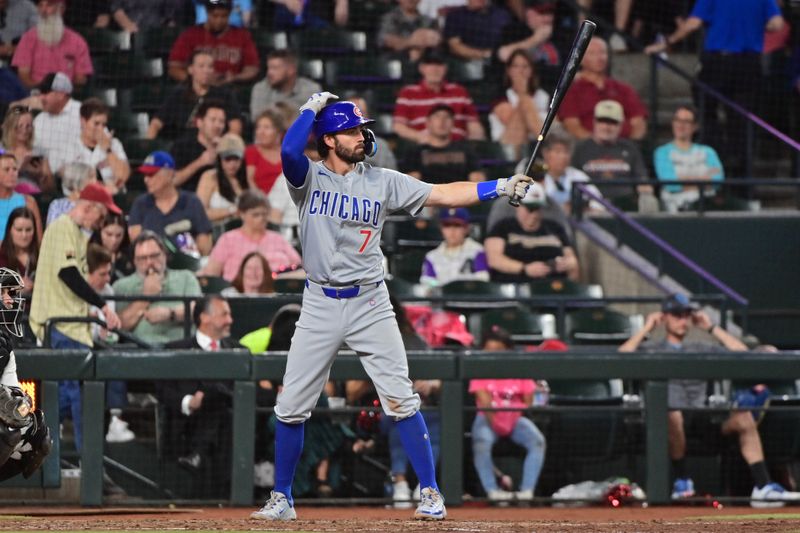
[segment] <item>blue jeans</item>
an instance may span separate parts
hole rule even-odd
[[[60,421],[71,417],[73,422],[74,434],[74,440],[76,448],[80,453],[82,446],[82,400],[80,383],[75,380],[59,381],[59,407]],[[54,349],[80,349],[89,350],[92,348],[68,337],[54,328],[51,330],[51,347]]]
[[[111,380],[106,382],[106,407],[109,409],[122,408],[128,406],[127,395],[127,381]]]
[[[523,416],[517,420],[509,437],[515,443],[525,448],[527,451],[523,466],[523,476],[518,490],[534,490],[543,466],[546,445],[544,436],[531,420]],[[498,487],[494,473],[494,467],[491,454],[492,448],[498,437],[483,414],[477,414],[472,428],[473,463],[483,487],[487,493],[491,490],[497,490]]]
[[[384,415],[381,418],[381,432],[388,436],[388,440],[392,475],[406,475],[409,461],[403,447],[399,434],[391,417]],[[440,448],[440,444],[441,422],[439,409],[426,412],[425,410],[423,415],[428,429],[434,462],[438,463]]]

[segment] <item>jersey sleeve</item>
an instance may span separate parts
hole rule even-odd
[[[673,164],[669,156],[670,150],[670,145],[666,144],[657,148],[654,153],[654,166],[657,178],[660,180],[676,180],[677,178]]]
[[[306,110],[301,113],[287,131],[281,145],[281,154],[283,171],[288,183],[295,189],[301,189],[307,183],[310,167],[310,161],[304,153],[305,146],[312,127],[315,115],[312,111]]]
[[[387,180],[389,189],[387,208],[389,213],[400,211],[405,211],[413,216],[417,216],[422,209],[432,189],[432,185],[418,180],[408,175],[397,172],[384,169],[385,176],[382,178]]]
[[[192,52],[192,46],[190,33],[191,27],[180,34],[178,38],[171,48],[168,60],[170,62],[178,62],[183,64],[187,64]]]

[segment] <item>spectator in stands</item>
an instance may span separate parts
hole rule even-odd
[[[393,131],[401,137],[419,143],[427,142],[426,124],[430,110],[436,105],[443,104],[450,106],[455,113],[452,139],[457,140],[466,138],[473,139],[485,139],[485,134],[472,99],[466,88],[458,84],[446,81],[447,65],[443,55],[438,49],[427,49],[417,65],[423,79],[417,84],[405,86],[399,91],[393,117]]]
[[[200,297],[202,293],[199,283],[193,272],[186,270],[176,270],[167,268],[167,249],[160,236],[151,231],[145,230],[140,232],[133,242],[133,255],[136,271],[132,274],[116,281],[113,285],[114,293],[120,296],[157,296]],[[173,301],[165,300],[153,301],[141,300],[139,301],[117,301],[117,307],[122,328],[151,344],[158,345],[183,338],[185,306],[181,300]]]
[[[204,207],[207,217],[213,223],[221,223],[234,217],[237,212],[237,201],[243,192],[249,188],[245,167],[243,159],[245,147],[243,140],[236,134],[228,133],[222,137],[217,145],[217,157],[215,167],[203,173],[198,184],[197,195]]]
[[[231,445],[231,417],[228,411],[232,408],[233,384],[228,381],[215,381],[184,380],[158,383],[158,402],[164,406],[169,423],[168,428],[172,437],[168,442],[177,444],[177,448],[167,451],[169,456],[179,455],[177,459],[179,465],[193,472],[201,471],[216,461],[224,462]],[[193,321],[197,329],[194,335],[170,343],[166,346],[171,349],[198,349],[209,352],[241,348],[240,344],[230,336],[233,319],[229,305],[222,296],[207,296],[198,302],[193,311]]]
[[[573,165],[587,174],[606,196],[616,198],[629,194],[630,189],[626,187],[604,187],[601,183],[620,179],[635,180],[646,182],[647,172],[642,155],[638,148],[631,140],[619,138],[625,119],[622,106],[616,100],[603,100],[596,104],[594,114],[595,118],[591,137],[578,143],[573,154]]]
[[[721,3],[705,0],[697,0],[690,14],[663,43],[650,45],[644,51],[648,53],[659,53],[682,40],[700,28],[706,27],[700,71],[697,78],[750,111],[756,110],[758,92],[762,79],[761,55],[764,41],[764,31],[773,32],[780,31],[786,23],[775,0],[735,1]],[[743,155],[746,149],[746,119],[726,106],[726,123],[724,127],[718,119],[718,108],[721,103],[715,98],[707,97],[705,101],[703,120],[705,137],[716,144],[729,169],[733,168],[737,173],[743,171]]]
[[[274,29],[278,31],[291,31],[299,29],[318,29],[330,27],[332,23],[339,27],[346,27],[349,19],[349,0],[319,0],[300,2],[294,2],[287,0],[275,1],[276,5],[273,24]]]
[[[648,314],[644,327],[619,347],[619,352],[698,352],[747,351],[745,344],[721,327],[713,323],[710,317],[683,294],[673,294],[662,302],[662,311]],[[667,422],[669,444],[668,448],[675,478],[672,495],[673,500],[695,496],[694,483],[688,475],[686,467],[686,440],[682,409],[702,408],[706,405],[707,393],[707,381],[685,379],[668,381],[668,404],[669,410]],[[721,425],[722,435],[737,435],[741,454],[747,463],[755,483],[751,496],[751,506],[756,507],[782,507],[786,501],[800,501],[800,493],[787,491],[780,485],[771,481],[764,458],[762,445],[757,426],[749,410],[733,411]],[[715,342],[688,342],[687,337],[693,327],[710,335]],[[664,327],[666,335],[661,341],[647,341],[648,337],[660,326]]]
[[[222,294],[228,296],[256,296],[275,293],[273,283],[272,272],[267,261],[261,253],[257,251],[247,253],[242,260],[237,272],[231,283],[231,287],[222,290]]]
[[[211,235],[212,227],[201,202],[194,193],[177,189],[175,185],[175,162],[169,153],[157,151],[148,155],[138,170],[144,177],[148,193],[137,197],[133,204],[128,218],[130,238],[135,241],[143,229],[150,230],[170,241],[173,249],[189,255],[198,256],[206,256],[211,251],[212,243]]]
[[[500,61],[508,63],[512,53],[518,50],[526,51],[528,55],[534,62],[556,67],[560,62],[559,51],[551,41],[553,30],[556,2],[552,0],[527,0],[523,21],[515,18],[503,30],[501,41],[502,45],[498,48],[497,56]]]
[[[623,35],[627,29],[634,0],[614,0],[614,25],[615,31],[609,39],[609,44],[612,50],[616,52],[622,52],[627,50],[627,44]],[[580,18],[587,18],[586,16],[591,10],[595,0],[576,0],[580,7],[584,10]]]
[[[693,137],[698,128],[696,111],[692,106],[682,105],[677,108],[672,118],[673,141],[657,147],[654,153],[654,163],[656,175],[659,180],[699,180],[720,181],[724,179],[723,166],[715,150],[711,146],[693,143]],[[699,198],[699,188],[695,185],[685,185],[673,184],[662,187],[661,198],[669,212],[674,212],[687,207]],[[706,189],[706,194],[713,194],[713,189]]]
[[[408,58],[414,62],[418,61],[425,49],[438,47],[441,43],[442,37],[435,19],[421,14],[418,9],[420,0],[397,0],[397,6],[382,16],[380,22],[377,38],[378,45],[383,49],[387,49]]]
[[[67,164],[64,168],[62,174],[61,182],[63,197],[57,198],[50,202],[47,213],[46,226],[48,226],[61,215],[71,210],[75,205],[82,190],[89,184],[97,181],[95,169],[88,164],[76,162]]]
[[[234,27],[247,28],[251,26],[252,12],[252,0],[232,0],[232,10],[229,19],[229,24]],[[208,17],[206,2],[203,0],[194,0],[195,14],[195,23],[200,24],[205,23]]]
[[[245,255],[253,251],[258,251],[267,259],[270,269],[274,274],[299,268],[302,262],[299,254],[279,233],[267,229],[267,221],[269,214],[269,205],[265,196],[260,191],[248,190],[239,197],[238,209],[243,222],[241,227],[228,231],[219,237],[201,273],[204,275],[221,276],[230,281],[234,279]]]
[[[547,197],[558,204],[565,213],[570,214],[572,210],[571,201],[571,193],[573,184],[577,182],[585,183],[590,181],[589,176],[571,165],[573,142],[569,136],[552,131],[545,140],[542,146],[543,161],[546,168],[543,184]],[[589,205],[591,209],[601,210],[603,206],[594,200],[590,200]],[[603,197],[596,186],[587,183],[587,187],[598,196]]]
[[[488,0],[467,0],[466,6],[455,8],[447,13],[443,33],[449,50],[452,55],[465,60],[479,60],[490,61],[500,46],[503,29],[512,22],[512,16],[505,8],[493,4]]]
[[[4,153],[0,155],[0,234],[5,234],[6,228],[11,212],[18,207],[27,207],[33,214],[36,221],[37,237],[41,239],[42,233],[42,228],[41,217],[37,203],[32,196],[14,191],[18,185],[18,166],[16,158],[12,153]]]
[[[68,162],[66,158],[66,148],[68,144],[80,130],[80,111],[81,103],[71,97],[73,86],[68,77],[63,72],[49,73],[38,87],[41,93],[39,100],[42,110],[35,118],[33,122],[34,132],[34,152],[42,154],[47,158],[50,169],[54,173],[60,173],[64,164]]]
[[[474,152],[464,140],[452,140],[455,113],[451,107],[445,104],[438,104],[431,108],[428,114],[425,141],[421,144],[415,146],[409,151],[405,164],[404,172],[416,178],[429,183],[448,183],[467,179],[474,182],[479,182],[487,180],[484,172],[478,169],[478,163],[475,157]]]
[[[88,317],[89,305],[94,305],[104,312],[109,329],[119,328],[120,322],[113,308],[86,282],[88,233],[95,229],[107,212],[122,213],[108,192],[101,184],[91,183],[83,189],[74,207],[54,221],[44,233],[36,273],[36,289],[33,294],[29,322],[34,335],[42,343],[45,338],[45,326],[48,320],[57,317]],[[63,322],[54,324],[50,331],[50,348],[90,350],[93,344],[89,323],[71,323]],[[77,381],[61,381],[59,385],[59,406],[63,417],[71,413],[76,448],[80,451],[82,447],[81,387]]]
[[[182,18],[181,14],[182,2],[178,0],[158,0],[147,2],[142,2],[138,0],[110,0],[110,12],[113,19],[123,31],[133,34],[142,31],[152,30],[164,27],[173,27],[179,24]],[[197,20],[198,25],[206,21]]]
[[[121,278],[132,274],[135,270],[132,259],[132,254],[130,238],[128,234],[128,227],[124,216],[113,213],[109,213],[103,220],[99,229],[92,234],[91,242],[100,245],[108,251],[111,256],[112,265],[111,272],[111,283]]]
[[[311,79],[298,75],[298,58],[290,49],[272,51],[267,55],[265,78],[254,85],[251,93],[250,104],[250,117],[257,117],[267,108],[281,102],[285,102],[290,105],[292,109],[297,109],[313,94],[322,90],[320,85]]]
[[[187,68],[193,52],[198,49],[208,50],[214,58],[215,84],[238,82],[248,82],[254,79],[258,73],[259,60],[257,50],[248,30],[229,26],[229,18],[232,8],[232,0],[205,0],[208,16],[206,22],[188,28],[181,33],[170,51],[168,62],[168,72],[170,77],[179,82],[185,81],[188,76]]]
[[[546,205],[547,200],[544,190],[538,183],[534,182],[516,210],[516,217],[500,220],[490,229],[484,242],[485,249],[492,280],[502,282],[525,282],[534,279],[551,279],[566,278],[576,281],[579,275],[579,265],[572,244],[563,227],[556,223],[542,217],[541,209]]]
[[[33,212],[29,208],[22,206],[11,211],[0,248],[0,267],[9,268],[19,273],[24,284],[24,290],[26,298],[30,298],[34,285],[35,274],[38,260],[40,239],[37,230],[37,221]]]
[[[78,138],[73,137],[64,150],[64,163],[79,162],[88,164],[96,170],[104,185],[114,194],[124,187],[130,175],[130,166],[122,144],[107,128],[110,110],[100,99],[92,97],[85,100],[80,109],[80,134]]]
[[[174,139],[189,131],[196,132],[196,114],[200,106],[206,101],[219,101],[224,107],[229,131],[241,135],[243,126],[240,107],[230,87],[226,85],[214,86],[214,60],[212,55],[204,49],[198,49],[193,52],[188,68],[188,76],[185,82],[173,88],[164,100],[160,108],[151,119],[146,137],[152,140],[158,136],[169,139]]]
[[[277,108],[272,107],[264,110],[254,119],[254,142],[245,149],[244,156],[246,167],[247,180],[249,188],[261,190],[264,194],[269,194],[282,172],[282,167],[280,153],[280,147],[285,129],[283,115]]]
[[[621,105],[624,112],[625,121],[622,125],[620,137],[641,140],[647,132],[647,111],[633,87],[608,75],[608,46],[604,40],[595,36],[590,42],[581,63],[581,69],[564,97],[558,116],[567,132],[578,140],[587,139],[592,135],[595,105],[602,100],[615,100]]]
[[[20,79],[27,88],[34,88],[51,72],[63,72],[75,85],[84,85],[93,71],[92,63],[87,43],[80,34],[65,26],[63,18],[65,7],[65,0],[38,0],[37,7],[39,18],[35,27],[30,29],[23,34],[13,56],[12,66],[16,67]]]
[[[175,175],[175,186],[191,191],[196,191],[200,176],[207,170],[212,169],[217,157],[216,146],[225,129],[226,119],[225,104],[217,100],[205,100],[197,107],[194,117],[194,122],[196,129],[190,130],[176,141],[172,149],[178,169]]]
[[[532,379],[472,379],[469,385],[469,392],[475,394],[475,403],[478,408],[516,408],[521,410],[497,411],[478,411],[472,426],[472,440],[473,464],[489,500],[493,502],[507,502],[511,500],[531,501],[544,463],[546,444],[545,437],[532,421],[520,411],[532,405],[533,395],[536,385]],[[495,477],[495,470],[492,458],[492,448],[499,438],[509,438],[518,445],[526,449],[519,490],[513,493],[500,488]],[[491,352],[514,351],[514,344],[509,333],[495,325],[484,337],[482,349]]]
[[[376,135],[375,138],[378,145],[379,149],[375,155],[366,157],[365,162],[376,167],[395,169],[397,168],[397,160],[389,142],[381,136]],[[364,116],[371,116],[369,110],[367,101],[362,97],[357,94],[354,94],[346,97],[346,100],[355,103],[361,111]]]
[[[505,90],[503,97],[493,106],[489,119],[492,140],[514,148],[517,159],[532,140],[537,138],[549,108],[550,97],[539,85],[534,63],[529,54],[525,50],[519,49],[512,53],[506,63],[503,81]]]
[[[25,185],[29,188],[31,193],[42,192],[52,192],[55,186],[53,176],[47,160],[41,153],[37,153],[33,148],[34,131],[33,126],[33,114],[28,106],[14,105],[9,108],[2,125],[2,138],[0,142],[0,146],[5,152],[14,154],[19,164],[19,171],[20,183]]]
[[[420,283],[433,287],[443,285],[456,280],[472,280],[489,281],[489,274],[486,256],[483,246],[469,237],[469,211],[465,208],[441,209],[440,216],[440,226],[444,241],[436,248],[427,253],[423,262]]]
[[[4,21],[4,24],[0,25],[0,58],[7,59],[13,56],[16,46],[23,34],[36,25],[38,16],[37,11],[33,3],[28,0],[0,0],[0,20]]]

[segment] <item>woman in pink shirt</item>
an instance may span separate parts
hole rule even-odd
[[[533,422],[519,411],[479,411],[472,426],[473,464],[490,501],[531,501],[543,465],[545,453],[545,438]],[[535,382],[529,379],[478,379],[470,381],[469,392],[475,394],[477,408],[515,408],[524,409],[531,406]],[[507,437],[527,450],[523,466],[523,476],[517,492],[513,493],[500,489],[494,476],[494,466],[491,453],[494,443],[501,437]],[[509,334],[499,327],[495,327],[484,336],[483,350],[492,352],[513,350],[513,343]]]
[[[269,193],[282,170],[280,151],[281,143],[285,129],[282,112],[274,108],[268,108],[255,119],[255,136],[254,143],[245,149],[245,158],[248,182],[251,189],[259,189],[265,193]]]
[[[242,219],[242,227],[223,233],[212,250],[207,264],[199,275],[220,276],[229,281],[234,279],[245,256],[251,252],[260,252],[266,259],[272,272],[277,273],[300,269],[302,262],[299,253],[278,233],[267,229],[267,218],[269,214],[269,204],[264,194],[259,191],[247,190],[239,197],[237,207]]]

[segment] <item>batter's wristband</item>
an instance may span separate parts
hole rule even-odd
[[[492,181],[479,182],[477,185],[477,194],[480,201],[486,201],[494,199],[498,197],[499,195],[497,191],[497,180],[490,180]]]

